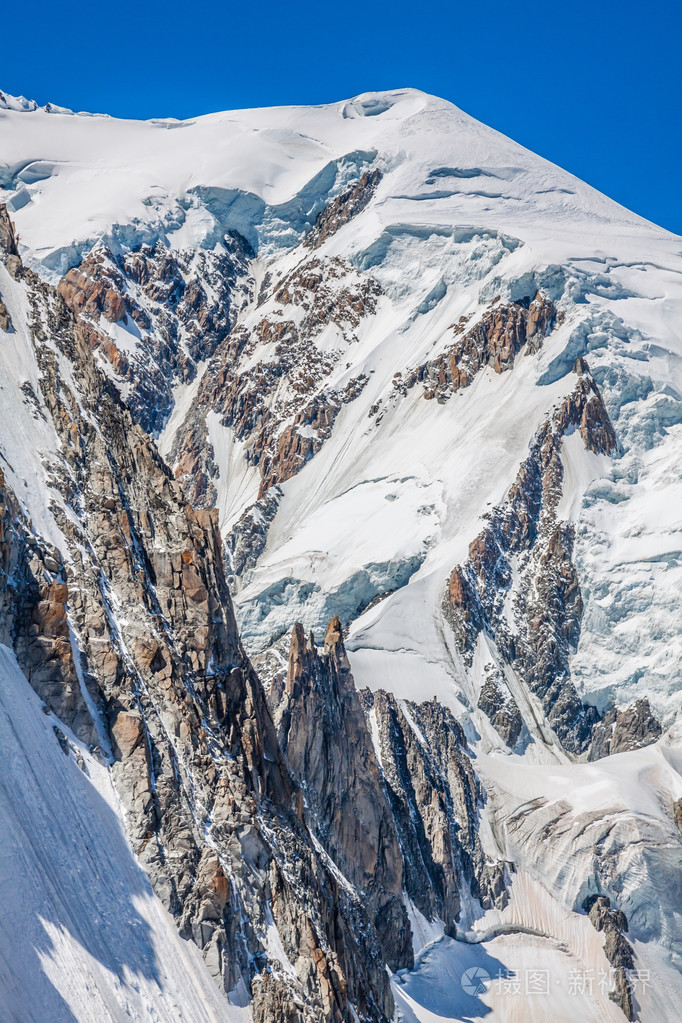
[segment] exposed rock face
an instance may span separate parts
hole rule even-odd
[[[5,304],[0,297],[0,330],[6,333],[11,329],[11,318]]]
[[[271,451],[267,453],[260,463],[262,478],[259,490],[259,498],[263,498],[271,487],[279,485],[296,474],[310,458],[314,456],[331,433],[335,419],[343,404],[354,397],[362,387],[365,378],[356,378],[344,392],[314,397],[301,411],[297,412],[292,423],[284,427]]]
[[[225,236],[222,246],[212,251],[170,251],[159,243],[126,254],[121,263],[133,304],[132,316],[143,329],[145,316],[151,321],[150,332],[161,335],[170,348],[180,345],[178,372],[180,378],[186,380],[194,378],[193,366],[211,357],[219,344],[234,325],[238,314],[251,297],[253,285],[248,265],[254,254],[247,241],[235,231]]]
[[[632,945],[624,936],[628,929],[627,917],[622,911],[611,909],[610,898],[602,895],[592,895],[583,902],[583,907],[595,929],[604,933],[604,952],[614,971],[614,987],[609,996],[622,1010],[627,1020],[631,1021],[637,1019],[634,1010],[632,989],[626,971],[633,969],[635,957]]]
[[[392,693],[363,691],[361,695],[370,728],[377,738],[378,757],[403,858],[405,890],[410,899],[428,920],[442,919],[448,934],[455,935],[461,908],[461,891],[465,885],[484,908],[504,907],[508,899],[504,864],[487,861],[481,848],[478,832],[478,813],[485,796],[473,769],[462,730],[449,711],[435,701],[420,703],[397,701]]]
[[[488,526],[471,542],[467,563],[452,570],[443,607],[462,653],[470,661],[479,633],[486,632],[506,662],[541,701],[548,721],[567,750],[578,754],[588,749],[599,716],[595,708],[582,704],[570,678],[569,658],[578,643],[583,605],[578,578],[572,559],[573,541],[572,526],[559,520],[556,511],[562,491],[563,471],[560,452],[563,435],[575,428],[590,451],[607,455],[616,449],[616,438],[597,386],[590,377],[583,359],[575,366],[578,377],[575,388],[540,429],[503,505],[491,512]],[[511,626],[504,609],[510,601],[515,625]],[[519,581],[512,589],[513,564]]]
[[[70,309],[75,312],[85,312],[96,320],[101,315],[112,324],[122,320],[126,313],[126,305],[122,293],[124,285],[121,275],[117,273],[111,262],[111,257],[107,250],[96,250],[84,260],[79,269],[71,269],[59,283],[58,291]]]
[[[365,208],[371,200],[382,177],[381,171],[377,167],[373,170],[365,172],[358,181],[352,184],[328,204],[318,215],[314,225],[305,240],[305,244],[312,249],[320,247],[326,240]]]
[[[288,672],[283,691],[270,690],[270,698],[281,747],[293,775],[303,791],[303,817],[337,866],[356,888],[368,908],[384,958],[391,970],[413,966],[410,928],[402,901],[403,878],[400,851],[382,784],[371,739],[346,656],[338,617],[329,622],[322,654],[318,654],[312,634],[307,640],[301,625],[293,627]]]
[[[404,862],[405,886],[407,895],[428,920],[443,919],[447,933],[454,935],[461,908],[461,863],[458,855],[460,850],[456,835],[459,828],[454,816],[452,798],[441,774],[427,759],[410,723],[393,695],[388,693],[363,691],[363,700],[368,720],[375,723],[378,730],[381,767]],[[477,791],[472,802],[475,808]]]
[[[8,256],[18,256],[17,242],[14,230],[14,226],[9,216],[6,205],[3,202],[0,206],[0,250],[3,254],[3,259],[5,262]]]
[[[18,253],[14,228],[8,214],[6,204],[0,204],[0,257],[12,277],[18,277],[21,271],[21,260]],[[0,331],[7,333],[13,329],[10,314],[0,294]]]
[[[183,935],[197,942],[216,981],[226,991],[250,991],[255,1021],[283,1018],[300,1023],[352,1020],[385,1023],[393,1011],[386,972],[363,905],[338,880],[330,863],[316,850],[300,817],[301,796],[284,762],[262,689],[241,647],[224,576],[216,511],[191,509],[143,428],[135,423],[93,358],[88,323],[75,320],[56,291],[25,270],[36,359],[41,371],[41,402],[61,441],[62,453],[50,468],[54,495],[53,512],[68,545],[69,563],[30,536],[19,505],[3,484],[0,619],[3,639],[13,643],[30,680],[48,705],[93,745],[98,737],[113,761],[112,774],[121,797],[132,845]],[[274,923],[291,966],[268,958],[267,930]]]
[[[154,247],[146,245],[117,259],[105,246],[98,247],[64,277],[57,288],[67,304],[87,327],[88,341],[121,392],[135,420],[151,432],[161,429],[173,406],[172,390],[174,382],[190,382],[196,375],[198,365],[212,356],[218,345],[234,326],[238,313],[253,292],[248,262],[254,253],[239,234],[226,235],[223,245],[212,251],[172,251],[159,241]],[[119,324],[114,332],[108,324]]]
[[[673,804],[673,817],[677,828],[682,837],[682,799],[677,799]]]
[[[269,527],[274,519],[283,493],[279,487],[273,486],[264,494],[263,498],[246,508],[231,530],[226,540],[225,547],[226,558],[230,569],[234,575],[229,579],[232,585],[236,577],[241,577],[254,566],[265,548]]]
[[[19,662],[31,684],[46,705],[87,744],[97,743],[97,733],[79,684],[70,636],[66,607],[69,597],[68,588],[64,580],[66,572],[60,553],[33,534],[16,498],[0,469],[0,642],[14,648]]]
[[[467,318],[451,327],[455,335],[462,335],[439,357],[422,365],[405,378],[403,386],[408,389],[420,381],[424,386],[424,397],[444,402],[459,389],[468,386],[480,370],[487,366],[501,373],[512,369],[517,355],[524,348],[527,355],[536,353],[556,323],[557,311],[552,301],[539,291],[533,298],[494,306],[485,311],[477,324],[465,333]]]
[[[302,625],[296,625],[292,634],[287,675],[275,677],[268,696],[284,755],[303,792],[303,815],[323,847],[353,885],[368,908],[387,964],[394,970],[412,964],[410,929],[401,900],[402,889],[428,920],[442,919],[449,934],[455,935],[464,885],[484,908],[505,906],[507,899],[504,864],[486,861],[478,835],[478,812],[485,796],[469,759],[464,734],[450,712],[435,702],[403,705],[385,691],[356,693],[344,648],[339,618],[328,625],[323,652],[318,654],[313,637],[306,637]]]
[[[260,479],[257,504],[252,514],[263,523],[272,505],[261,501],[271,489],[295,475],[328,439],[340,409],[359,394],[368,379],[362,374],[332,388],[326,384],[338,361],[339,351],[317,343],[322,334],[334,330],[348,343],[355,343],[363,318],[375,314],[381,290],[371,277],[359,274],[343,261],[315,256],[305,260],[271,287],[272,295],[260,298],[263,311],[248,327],[241,323],[219,346],[202,380],[193,409],[177,435],[170,458],[188,500],[197,507],[214,503],[217,468],[207,429],[207,414],[216,414],[219,424],[230,428],[237,441],[242,444],[247,465],[257,468]]]
[[[518,706],[512,696],[501,673],[490,665],[478,701],[478,708],[484,711],[503,740],[510,748],[514,747],[519,737],[523,723]]]
[[[609,755],[639,748],[650,744],[658,740],[662,733],[661,725],[652,712],[648,699],[644,697],[628,708],[612,708],[606,712],[595,729],[588,756],[588,760],[596,760]]]
[[[17,239],[12,222],[7,211],[6,204],[0,202],[0,256],[8,271],[14,279],[18,279],[21,275],[23,264],[18,250]]]

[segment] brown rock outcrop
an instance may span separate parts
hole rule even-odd
[[[610,899],[603,895],[592,895],[584,900],[583,907],[595,929],[604,933],[604,952],[614,972],[613,988],[609,993],[610,999],[620,1006],[627,1020],[632,1021],[636,1018],[633,1001],[633,991],[626,972],[634,968],[635,958],[633,947],[624,935],[628,930],[628,919],[622,911],[612,909]]]
[[[382,177],[381,171],[376,168],[364,173],[357,182],[351,184],[328,204],[318,215],[314,225],[306,237],[305,244],[312,249],[318,248],[332,235],[364,209],[370,202]]]
[[[512,749],[515,745],[521,732],[523,721],[517,703],[510,694],[504,679],[499,671],[492,670],[490,666],[480,692],[477,706],[486,713],[492,724],[505,743]]]
[[[370,735],[345,652],[339,617],[329,622],[321,655],[317,651],[313,635],[307,639],[300,623],[294,627],[291,640],[288,671],[282,691],[272,690],[269,697],[281,747],[292,775],[304,793],[303,818],[366,905],[385,961],[392,970],[413,966],[410,928],[402,901],[403,876],[401,856]]]
[[[0,203],[0,251],[5,261],[8,256],[18,256],[17,240],[15,235],[14,226],[8,214],[6,203]]]
[[[140,714],[135,714],[125,711],[118,711],[110,726],[110,732],[112,739],[112,748],[115,756],[121,760],[127,760],[144,740],[145,733],[143,721]]]
[[[268,694],[285,755],[304,792],[303,816],[327,852],[371,909],[375,931],[389,965],[409,961],[408,928],[396,898],[402,889],[428,920],[443,919],[448,934],[455,935],[464,888],[486,908],[506,905],[505,864],[486,861],[478,836],[478,812],[484,794],[472,767],[462,730],[449,711],[434,702],[404,705],[384,691],[356,693],[345,650],[340,620],[334,617],[326,630],[323,653],[318,652],[312,634],[307,638],[301,624],[293,628],[286,677],[275,674]]]
[[[405,391],[420,381],[424,386],[424,396],[444,402],[456,391],[469,385],[480,370],[489,365],[498,374],[512,369],[516,357],[523,348],[527,354],[533,354],[539,350],[544,339],[553,329],[557,316],[556,307],[547,296],[538,291],[533,298],[499,305],[494,304],[484,312],[479,321],[451,345],[443,355],[424,364],[407,376],[400,387]],[[464,331],[464,324],[458,323],[452,327],[456,335]]]
[[[6,333],[9,332],[12,326],[10,314],[1,298],[0,299],[0,330]]]
[[[162,243],[145,245],[118,258],[105,246],[100,246],[85,257],[78,267],[70,270],[59,284],[59,290],[69,307],[80,317],[82,329],[87,329],[91,345],[109,363],[134,419],[151,431],[161,428],[172,408],[174,382],[191,382],[201,361],[208,359],[235,323],[238,313],[251,294],[252,283],[247,264],[253,254],[247,243],[237,232],[226,236],[221,251],[171,251]],[[124,352],[108,325],[118,321],[129,333],[129,343]]]
[[[246,462],[258,468],[261,480],[258,494],[259,506],[271,489],[295,475],[319,450],[330,435],[341,408],[358,395],[368,380],[362,373],[336,389],[326,386],[340,355],[319,349],[314,340],[323,331],[334,325],[349,343],[355,343],[355,333],[363,318],[375,314],[381,290],[374,278],[360,274],[339,258],[325,259],[316,255],[302,262],[278,282],[269,301],[270,308],[249,332],[241,324],[220,343],[201,383],[194,406],[175,440],[170,461],[189,501],[198,506],[213,502],[217,493],[212,481],[217,471],[206,425],[208,411],[219,414],[221,422],[244,444]],[[256,362],[253,355],[260,345],[272,346]],[[278,315],[289,308],[296,309],[297,321]]]
[[[596,760],[616,753],[630,751],[656,742],[662,734],[662,726],[652,711],[647,696],[637,700],[632,706],[625,708],[611,708],[604,715],[595,729],[588,755],[588,760]]]
[[[443,603],[444,612],[466,661],[470,662],[478,634],[485,631],[503,659],[541,701],[550,724],[565,747],[576,754],[588,750],[599,715],[595,708],[582,704],[570,678],[569,658],[578,643],[583,606],[577,573],[572,561],[573,528],[556,517],[563,484],[562,437],[571,429],[578,430],[588,450],[608,455],[616,449],[616,437],[598,388],[583,359],[576,366],[577,380],[573,390],[539,429],[505,501],[488,516],[488,524],[471,543],[467,562],[452,571]],[[512,593],[512,559],[516,559],[520,579]],[[515,626],[509,624],[504,604],[511,602]]]
[[[17,239],[13,225],[7,210],[6,204],[0,202],[0,256],[8,272],[13,279],[19,279],[22,273],[23,265],[18,250]],[[3,327],[5,331],[9,327]]]
[[[124,285],[121,276],[113,272],[107,265],[104,254],[96,250],[85,259],[79,269],[71,269],[59,283],[58,290],[68,307],[75,313],[84,312],[97,319],[100,314],[112,323],[122,320],[126,314],[126,303],[122,292]]]
[[[80,687],[71,641],[66,607],[69,597],[67,585],[62,581],[66,573],[60,553],[33,535],[17,500],[0,469],[0,642],[14,648],[20,665],[33,687],[48,707],[85,742],[92,744],[97,743],[97,732]]]

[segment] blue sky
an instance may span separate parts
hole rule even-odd
[[[29,5],[14,3],[3,12],[3,54],[0,63],[0,89],[44,101],[131,117],[188,116],[220,109],[288,103],[322,103],[366,91],[411,86],[448,98],[464,110],[581,177],[640,214],[682,235],[682,0],[537,2],[533,0],[470,0],[465,4],[416,0],[410,5],[379,0],[350,4],[294,2],[144,2],[96,3],[73,0],[65,6],[39,0]]]

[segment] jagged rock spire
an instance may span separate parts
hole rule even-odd
[[[287,680],[280,699],[271,691],[273,715],[281,745],[293,777],[306,793],[305,819],[309,827],[367,904],[385,960],[392,970],[413,964],[410,930],[402,900],[402,858],[368,725],[351,674],[339,616],[334,616],[326,629],[323,654],[317,655],[312,634],[307,645],[303,626],[297,623],[292,630]]]

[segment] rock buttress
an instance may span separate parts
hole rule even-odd
[[[293,627],[286,681],[279,694],[271,693],[275,724],[286,761],[303,794],[303,817],[337,866],[366,902],[384,958],[391,970],[413,966],[410,928],[402,901],[402,861],[389,806],[383,788],[369,729],[355,688],[343,642],[340,620],[335,617],[328,626],[322,653],[318,653],[313,636],[307,638],[301,625]]]

